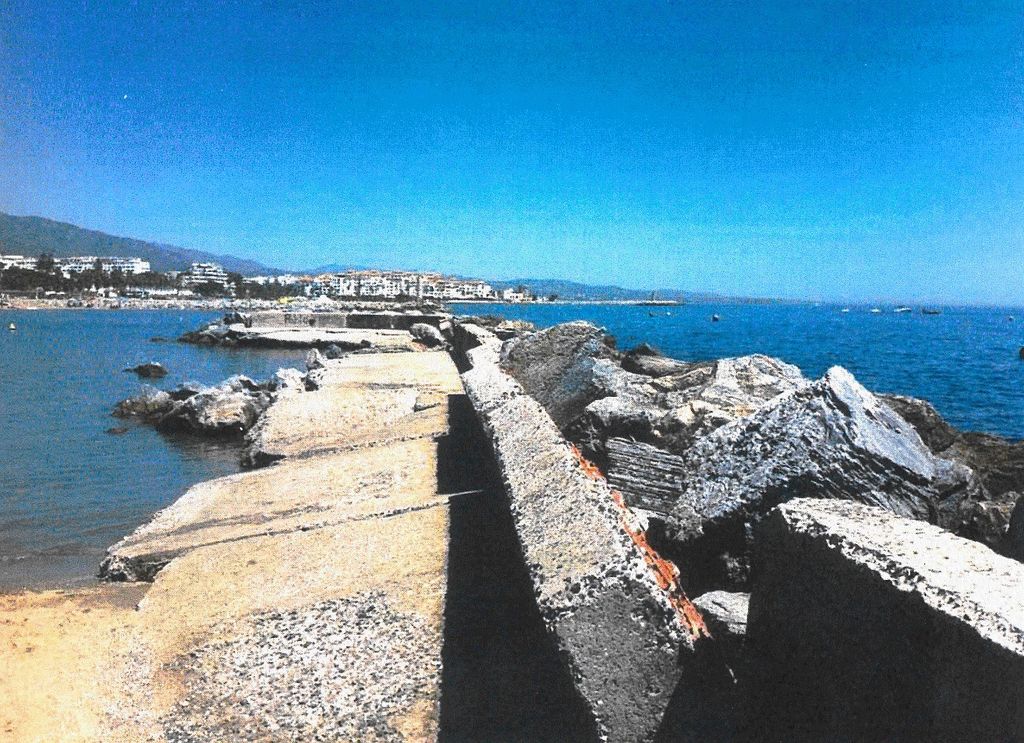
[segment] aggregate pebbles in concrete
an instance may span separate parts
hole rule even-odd
[[[163,724],[167,740],[174,742],[240,740],[283,741],[394,740],[400,737],[387,721],[436,689],[441,665],[430,633],[421,618],[391,610],[382,594],[374,592],[350,598],[321,602],[295,611],[273,611],[253,616],[231,631],[240,635],[230,640],[213,642],[196,650],[182,664],[187,692]]]

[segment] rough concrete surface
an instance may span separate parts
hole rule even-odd
[[[1024,600],[1024,565],[936,527],[858,503],[797,499],[779,507],[762,522],[755,535],[754,585],[750,603],[748,634],[756,690],[751,717],[757,739],[818,740],[1020,740],[1024,726]]]
[[[477,365],[463,375],[464,386],[491,440],[538,605],[574,675],[577,688],[608,741],[727,739],[728,722],[723,715],[720,676],[728,671],[705,662],[700,651],[702,626],[698,615],[674,587],[658,583],[657,556],[647,547],[641,526],[600,477],[586,471],[586,464],[572,451],[543,407],[493,363],[493,354],[482,351],[476,355]]]
[[[250,464],[262,464],[282,458],[338,451],[385,438],[394,440],[435,435],[446,427],[444,403],[448,395],[462,392],[451,358],[443,352],[392,354],[355,354],[333,361],[312,373],[322,394],[313,395],[298,391],[284,392],[249,433],[246,458]]]
[[[4,610],[4,617],[34,621],[39,648],[0,647],[0,665],[18,675],[6,681],[15,700],[38,699],[48,707],[75,712],[50,723],[41,703],[5,712],[1,734],[16,740],[162,741],[263,740],[434,740],[438,737],[449,524],[449,498],[439,490],[437,438],[447,434],[448,392],[462,389],[453,362],[444,354],[414,353],[356,357],[325,362],[320,390],[287,392],[280,399],[298,416],[307,404],[313,420],[275,420],[262,439],[285,459],[270,467],[203,483],[110,550],[110,577],[152,579],[153,583],[103,585],[104,595],[135,597],[132,601],[83,609],[80,595],[47,600],[45,594],[25,594]],[[19,624],[4,624],[0,636],[12,643],[35,642]],[[16,690],[25,683],[51,684],[47,695]],[[373,389],[391,402],[383,407],[366,404]],[[60,659],[65,659],[70,682],[61,686]],[[429,400],[431,407],[417,409],[416,401]]]

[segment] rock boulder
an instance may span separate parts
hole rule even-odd
[[[980,489],[972,471],[964,465],[936,457],[924,444],[914,428],[857,382],[844,368],[834,366],[823,378],[777,397],[750,415],[727,424],[697,441],[684,457],[685,485],[667,520],[668,537],[697,565],[703,560],[706,580],[732,582],[746,574],[749,528],[777,504],[799,497],[850,500],[881,507],[895,514],[947,526],[952,523],[963,500]]]
[[[447,341],[439,329],[426,323],[414,323],[410,328],[410,332],[414,339],[428,347],[443,347],[447,345]]]
[[[160,363],[151,361],[143,363],[133,367],[125,369],[126,372],[132,372],[142,378],[160,378],[165,377],[168,373],[167,369]]]

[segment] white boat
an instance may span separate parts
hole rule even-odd
[[[881,309],[876,307],[877,308],[873,308],[869,311],[873,314],[881,314],[882,310]]]
[[[8,327],[9,332],[10,331],[14,331],[16,330],[16,326],[15,323],[11,322]]]
[[[842,308],[840,311],[840,312],[845,314],[850,312],[850,309],[848,308]]]
[[[903,313],[911,313],[913,308],[906,306],[899,306],[893,312],[902,314]]]

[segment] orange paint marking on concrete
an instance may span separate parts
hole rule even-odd
[[[688,628],[693,638],[706,637],[711,638],[711,634],[704,621],[700,612],[687,596],[678,584],[679,570],[674,563],[662,557],[649,543],[646,533],[636,522],[636,517],[625,502],[622,494],[613,489],[611,493],[613,502],[619,512],[620,524],[640,551],[645,562],[652,571],[659,587],[668,594],[667,598],[675,610],[681,623]],[[570,448],[584,473],[595,481],[605,481],[604,475],[598,466],[584,457],[574,445],[570,444]]]

